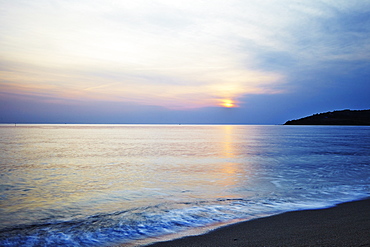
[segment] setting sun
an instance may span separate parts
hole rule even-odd
[[[226,99],[222,100],[222,101],[220,105],[227,108],[231,108],[236,106],[234,102],[235,101],[233,101],[229,99]]]

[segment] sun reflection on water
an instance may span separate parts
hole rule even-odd
[[[240,135],[242,135],[237,125],[224,125],[220,127],[222,134],[222,139],[221,146],[222,160],[225,161],[221,163],[220,170],[220,177],[223,177],[219,181],[220,185],[227,187],[234,187],[242,182],[243,184],[248,178],[248,174],[251,172],[249,167],[247,165],[243,160],[245,160],[245,157],[238,148],[241,146],[241,142]]]
[[[234,189],[248,180],[251,169],[245,161],[246,157],[240,149],[245,133],[237,126],[231,125],[209,126],[137,126],[95,126],[83,127],[53,126],[38,128],[17,128],[18,142],[10,152],[3,152],[4,156],[11,164],[7,164],[12,168],[12,173],[4,173],[12,186],[11,195],[3,206],[4,212],[8,212],[10,223],[13,216],[28,212],[29,218],[46,218],[58,211],[77,216],[90,215],[103,210],[112,212],[126,208],[158,203],[167,200],[185,201],[204,198],[237,197]]]

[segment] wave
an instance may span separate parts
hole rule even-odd
[[[205,201],[166,203],[144,207],[134,208],[129,210],[98,214],[83,218],[79,218],[63,221],[52,221],[42,224],[20,225],[0,230],[0,246],[101,246],[111,244],[125,243],[137,240],[169,234],[178,232],[192,228],[206,226],[212,224],[231,221],[237,219],[244,219],[246,220],[288,211],[307,209],[328,207],[338,203],[346,201],[346,199],[329,201],[304,201],[298,202],[287,200],[272,198],[256,201],[240,198],[222,198],[212,201]],[[347,197],[347,201],[351,200]]]

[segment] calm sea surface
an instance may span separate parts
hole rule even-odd
[[[130,242],[238,219],[250,219],[292,210],[327,207],[338,203],[370,196],[370,127],[318,126],[260,126],[226,125],[22,125],[14,126],[0,125],[0,246],[101,246]]]

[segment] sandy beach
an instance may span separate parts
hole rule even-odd
[[[273,216],[239,223],[223,227],[209,232],[203,235],[186,237],[169,241],[155,243],[147,246],[156,247],[177,246],[175,247],[216,246],[370,246],[370,198],[363,200],[340,204],[332,208],[289,212]]]

